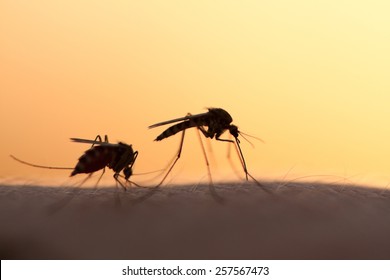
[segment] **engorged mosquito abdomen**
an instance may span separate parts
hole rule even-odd
[[[111,147],[107,146],[95,146],[88,150],[80,157],[78,162],[70,176],[73,176],[80,173],[92,173],[96,171],[100,170],[107,166],[112,161],[113,155],[110,151]]]

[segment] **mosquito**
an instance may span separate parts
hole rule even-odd
[[[160,141],[176,134],[182,130],[182,135],[180,145],[175,159],[169,168],[167,172],[161,181],[155,188],[159,187],[165,180],[173,168],[180,157],[184,141],[185,131],[186,129],[194,127],[201,131],[206,138],[215,139],[219,141],[234,143],[240,159],[241,164],[245,173],[247,182],[249,177],[254,180],[254,182],[268,192],[271,192],[261,184],[248,172],[246,164],[240,145],[240,141],[237,136],[244,134],[238,130],[238,126],[231,124],[233,120],[230,114],[222,108],[208,108],[208,112],[194,115],[188,114],[184,117],[170,120],[151,125],[149,128],[154,128],[160,126],[178,122],[178,123],[168,128],[159,135],[154,141]],[[212,186],[212,182],[210,169],[206,153],[200,137],[199,137],[206,163],[210,182],[210,186]],[[235,140],[221,138],[222,134],[227,130],[233,136]],[[213,188],[211,188],[213,194],[215,194]]]
[[[89,174],[87,178],[82,181],[81,185],[92,176],[93,173],[99,170],[103,170],[96,184],[97,185],[105,172],[105,166],[113,170],[114,174],[113,176],[116,182],[120,184],[126,192],[126,186],[120,181],[118,177],[122,177],[128,182],[138,185],[131,181],[129,179],[132,174],[132,168],[138,155],[138,151],[134,151],[131,145],[126,144],[122,142],[116,144],[110,143],[106,134],[103,142],[99,134],[94,140],[92,140],[77,138],[69,138],[74,142],[92,144],[91,148],[85,151],[83,155],[79,158],[75,168],[59,167],[55,167],[32,164],[21,160],[12,155],[11,156],[14,160],[27,165],[40,168],[53,169],[71,169],[73,170],[70,177],[83,173]],[[119,174],[123,171],[123,175]]]

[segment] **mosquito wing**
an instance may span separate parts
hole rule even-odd
[[[117,144],[114,144],[102,141],[93,140],[77,138],[70,138],[73,142],[82,143],[91,144],[109,146],[117,146]]]
[[[158,123],[151,125],[148,127],[149,129],[152,128],[164,125],[181,121],[192,119],[204,116],[210,113],[208,112],[204,113],[194,115],[190,115],[183,117],[170,120]]]

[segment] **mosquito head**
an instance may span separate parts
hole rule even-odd
[[[123,169],[124,176],[125,174],[125,179],[128,180],[133,173],[132,172],[132,168],[129,166],[128,166]]]
[[[252,147],[254,147],[253,143],[246,138],[249,137],[250,137],[260,141],[263,143],[265,143],[262,139],[248,134],[242,132],[238,130],[238,127],[234,125],[230,125],[229,128],[230,134],[234,136],[237,142],[240,143],[239,139],[238,138],[239,135],[245,139]],[[246,136],[248,137],[245,137]]]
[[[238,142],[238,137],[240,133],[237,126],[233,125],[230,125],[229,127],[229,131],[231,135],[233,135],[236,139]]]

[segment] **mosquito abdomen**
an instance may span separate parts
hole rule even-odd
[[[189,128],[198,126],[200,125],[196,119],[192,119],[185,121],[172,126],[167,129],[158,136],[155,140],[156,141],[160,141],[177,133],[184,130]]]
[[[80,173],[92,173],[101,169],[108,165],[112,160],[113,154],[109,147],[101,146],[96,146],[86,151],[80,158],[76,166],[70,176],[73,176]]]

